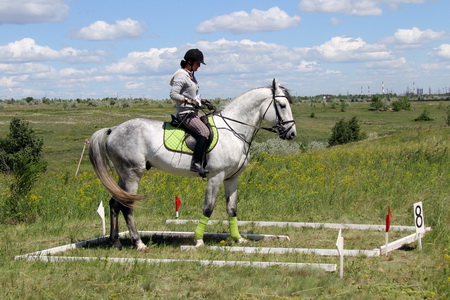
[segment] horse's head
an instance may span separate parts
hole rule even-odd
[[[290,105],[292,102],[288,91],[284,88],[279,85],[277,80],[274,79],[271,87],[272,91],[272,99],[264,114],[264,119],[271,124],[274,131],[278,134],[280,138],[285,139],[293,139],[296,135],[296,128],[291,109]]]

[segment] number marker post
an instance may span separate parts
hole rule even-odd
[[[342,236],[342,229],[340,229],[339,232],[338,237],[336,242],[336,246],[340,257],[340,278],[343,278],[344,268],[344,239]]]
[[[416,230],[416,233],[418,237],[418,241],[419,249],[420,251],[422,248],[422,243],[421,239],[423,234],[425,233],[424,218],[422,202],[418,202],[413,205],[414,209],[414,218]]]

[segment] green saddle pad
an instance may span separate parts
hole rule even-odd
[[[192,154],[193,152],[187,145],[185,141],[185,134],[186,134],[184,129],[175,127],[170,124],[170,122],[164,122],[164,144],[167,149],[173,151]],[[212,129],[213,135],[213,139],[207,150],[207,152],[211,151],[217,143],[218,139],[218,131],[212,116],[207,116]]]

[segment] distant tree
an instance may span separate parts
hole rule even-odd
[[[42,139],[36,137],[35,133],[28,123],[17,118],[13,118],[10,124],[10,131],[6,138],[0,139],[0,171],[12,175],[13,181],[10,186],[10,194],[3,203],[3,207],[1,214],[3,218],[8,218],[15,221],[24,221],[34,216],[30,213],[32,204],[28,203],[24,201],[25,197],[31,190],[39,175],[46,170],[47,163],[42,160],[42,149],[43,143]]]
[[[428,112],[427,109],[424,109],[422,113],[418,117],[413,120],[416,121],[431,121],[434,120],[430,117]]]
[[[378,95],[373,95],[371,98],[371,102],[370,106],[376,110],[380,110],[383,106],[383,103],[381,97]]]
[[[409,100],[408,97],[399,97],[401,98],[397,100],[392,102],[392,104],[391,104],[394,111],[408,110],[408,111],[412,109],[411,103],[407,100]]]
[[[348,121],[342,119],[336,123],[332,130],[331,136],[328,141],[329,146],[331,146],[348,143],[353,141],[357,141],[362,139],[363,137],[360,131],[359,121],[354,117]]]

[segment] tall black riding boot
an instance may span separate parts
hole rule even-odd
[[[194,172],[198,172],[201,177],[206,177],[207,173],[209,173],[209,171],[208,170],[203,168],[203,161],[205,154],[207,143],[207,139],[201,136],[197,138],[195,147],[192,159],[190,170]]]

